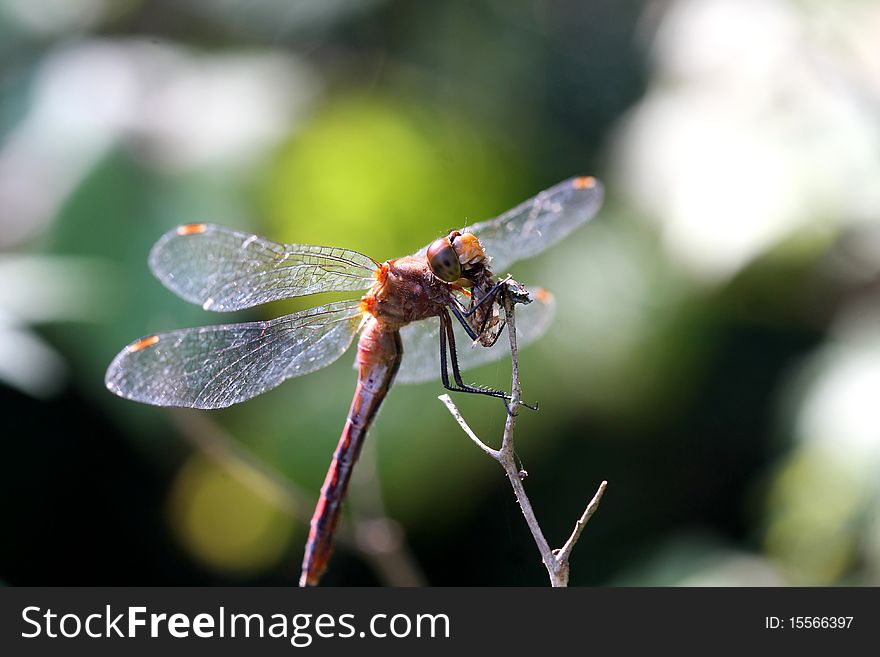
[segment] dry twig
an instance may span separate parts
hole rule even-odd
[[[520,508],[537,546],[553,587],[564,587],[568,584],[570,555],[586,524],[598,507],[607,484],[606,480],[602,482],[584,512],[578,520],[573,531],[561,549],[555,550],[551,549],[541,529],[524,488],[523,479],[515,461],[513,437],[518,407],[521,401],[521,387],[518,368],[518,356],[514,312],[514,303],[507,296],[503,295],[503,305],[506,316],[512,361],[512,383],[509,407],[500,449],[496,450],[485,443],[473,432],[447,393],[439,397],[466,434],[481,450],[499,463],[503,468],[512,487]]]

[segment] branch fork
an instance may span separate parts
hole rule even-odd
[[[500,448],[496,450],[482,441],[469,426],[447,393],[439,397],[461,428],[477,447],[502,466],[514,492],[522,513],[531,532],[553,587],[564,587],[568,585],[570,556],[587,523],[597,509],[608,482],[603,481],[577,522],[571,534],[560,549],[551,549],[536,518],[523,484],[524,476],[516,462],[513,437],[517,414],[516,410],[521,403],[521,387],[518,368],[518,354],[514,313],[515,304],[524,302],[521,297],[501,293],[502,305],[505,312],[512,359],[512,384],[507,416]],[[518,283],[510,281],[521,288]]]

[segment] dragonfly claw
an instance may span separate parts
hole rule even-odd
[[[505,395],[502,399],[508,414],[510,416],[514,417],[518,416],[518,413],[513,411],[509,402],[511,401],[511,397]],[[537,402],[533,405],[523,401],[518,401],[516,406],[523,406],[531,410],[535,411],[539,411],[539,406]]]

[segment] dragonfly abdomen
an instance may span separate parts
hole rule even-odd
[[[388,328],[372,317],[367,323],[358,343],[358,354],[359,376],[351,407],[332,461],[323,485],[320,498],[310,524],[310,532],[303,562],[300,586],[313,586],[317,584],[326,568],[332,549],[333,539],[340,515],[342,502],[347,490],[354,464],[357,460],[366,434],[392,382],[401,362],[402,348],[400,335],[397,330]]]

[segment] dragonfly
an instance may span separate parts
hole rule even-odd
[[[549,188],[499,216],[448,233],[412,255],[380,263],[356,251],[338,247],[277,243],[264,237],[205,222],[182,225],[162,236],[150,251],[149,264],[154,275],[176,295],[209,311],[233,312],[273,301],[321,293],[367,291],[359,298],[337,301],[269,320],[181,329],[145,336],[126,345],[112,361],[104,378],[108,390],[124,398],[156,406],[219,409],[244,401],[278,386],[285,380],[315,372],[340,358],[359,334],[355,364],[358,374],[353,399],[311,520],[299,585],[316,586],[327,568],[344,498],[366,434],[393,382],[416,383],[439,379],[448,390],[511,399],[504,391],[465,383],[461,371],[506,355],[501,345],[495,344],[505,325],[498,308],[511,277],[497,278],[494,274],[559,242],[598,212],[603,198],[603,185],[594,177],[578,175]],[[553,317],[554,299],[545,289],[523,290],[520,301],[536,301],[523,306],[516,336],[523,346],[543,335]]]

